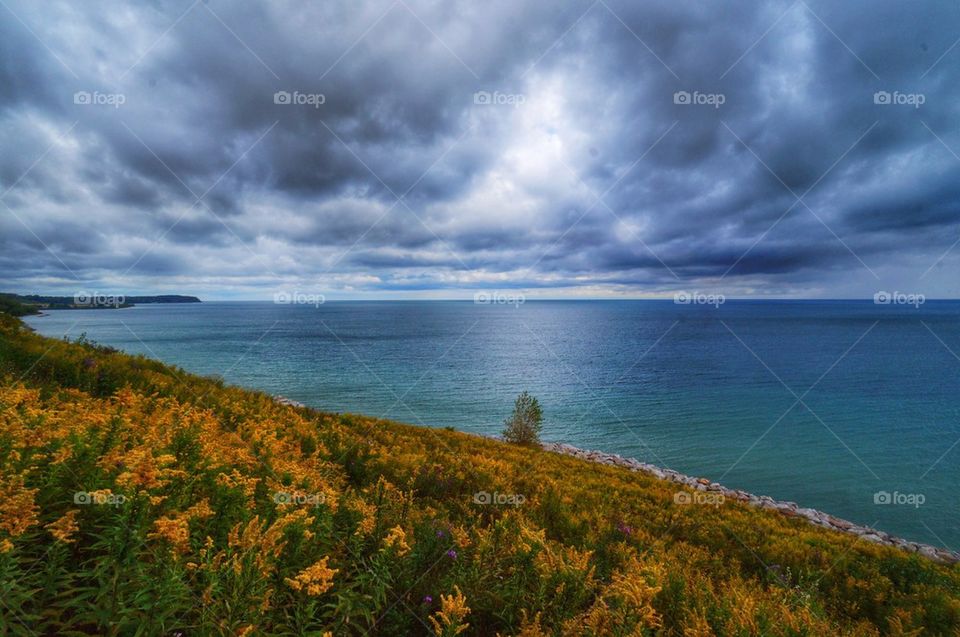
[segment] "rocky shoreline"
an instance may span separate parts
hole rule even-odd
[[[734,490],[706,479],[693,477],[615,454],[581,449],[567,444],[546,442],[541,445],[544,450],[570,456],[597,463],[620,467],[654,476],[698,491],[722,495],[724,499],[737,500],[762,509],[775,510],[786,516],[802,518],[815,525],[856,536],[873,543],[889,546],[916,553],[938,562],[950,564],[960,562],[960,553],[896,537],[882,531],[853,523],[814,509],[802,507],[793,502],[778,501],[768,496],[759,496],[740,490]]]
[[[919,554],[937,562],[951,564],[960,562],[960,553],[937,547],[900,538],[874,528],[857,524],[811,508],[802,507],[794,502],[775,500],[768,496],[760,496],[740,490],[731,489],[710,480],[685,475],[671,469],[667,469],[615,454],[592,450],[584,450],[569,444],[554,442],[545,442],[540,445],[546,451],[565,455],[596,463],[625,468],[632,471],[641,472],[705,493],[722,495],[724,499],[736,500],[758,508],[777,511],[786,516],[804,519],[814,525],[855,536],[867,541]],[[273,396],[276,402],[283,405],[300,408],[306,407],[304,404],[281,395]],[[503,440],[494,436],[494,440]]]
[[[275,402],[282,405],[294,407],[299,408],[304,408],[307,406],[300,402],[291,399],[281,395],[277,395],[273,397]]]

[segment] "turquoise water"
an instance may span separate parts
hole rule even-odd
[[[960,549],[960,358],[960,302],[929,302],[919,307],[844,301],[729,301],[718,308],[661,301],[549,301],[510,305],[426,302],[330,302],[316,306],[248,302],[137,306],[129,309],[60,311],[27,320],[38,332],[51,336],[79,336],[176,364],[198,374],[218,374],[231,382],[286,396],[324,410],[359,413],[486,434],[498,433],[517,393],[527,389],[541,400],[545,414],[544,438],[619,453],[754,492],[816,508],[914,540]],[[875,504],[875,492],[922,495],[923,505]]]

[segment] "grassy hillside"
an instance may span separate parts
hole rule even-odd
[[[457,433],[277,405],[270,397],[88,343],[67,343],[36,336],[11,317],[0,316],[0,618],[1,634],[220,635],[294,634],[333,635],[813,635],[960,635],[960,570],[731,501],[720,506],[674,504],[675,485],[636,473]]]
[[[0,312],[17,317],[40,313],[35,305],[24,303],[21,297],[13,294],[5,293],[0,293]]]

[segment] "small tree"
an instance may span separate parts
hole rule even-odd
[[[540,441],[539,437],[542,426],[542,410],[537,399],[532,396],[525,390],[516,399],[513,412],[505,422],[505,428],[503,432],[504,439],[508,442],[524,445],[537,445]]]

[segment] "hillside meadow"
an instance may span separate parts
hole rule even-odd
[[[626,470],[460,433],[278,404],[272,397],[88,342],[65,342],[37,336],[12,316],[0,315],[0,635],[414,635],[611,636],[674,635],[686,637],[768,635],[960,635],[960,569],[736,502],[714,505],[676,504],[677,485]]]

